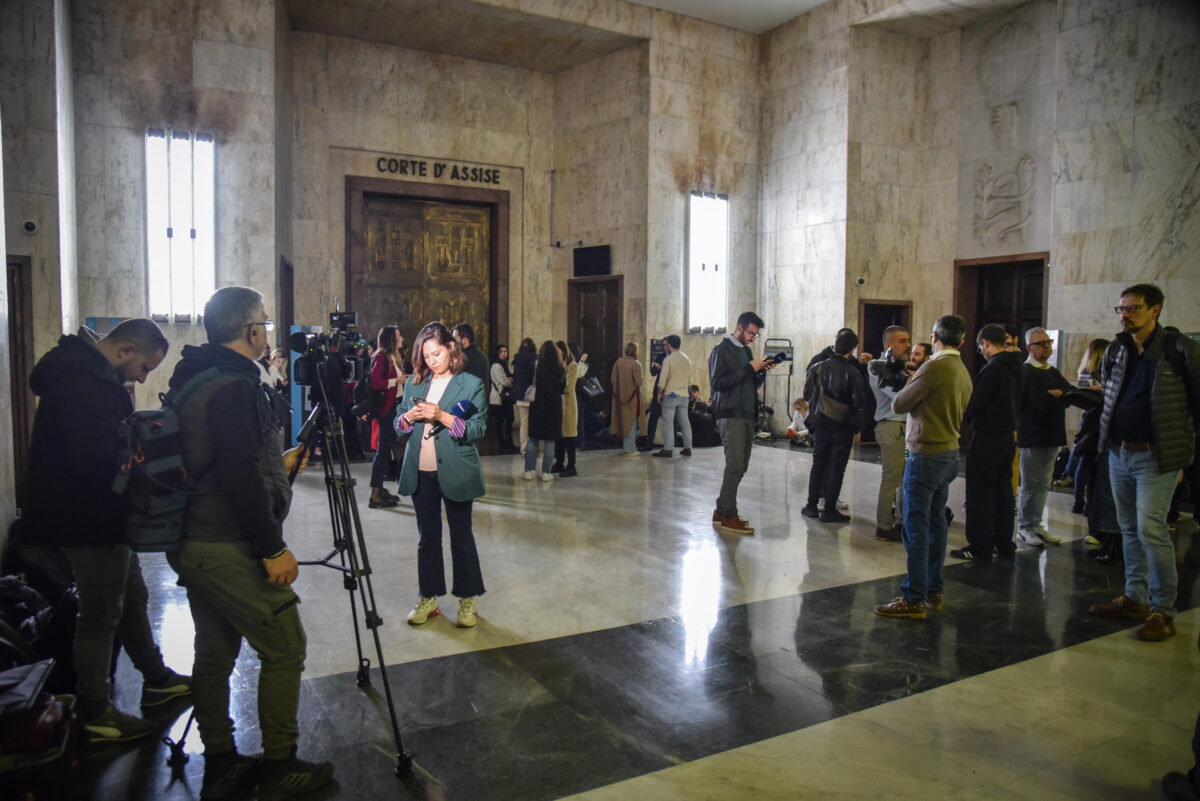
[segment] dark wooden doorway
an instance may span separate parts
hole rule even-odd
[[[8,324],[10,373],[10,390],[12,410],[13,462],[17,498],[20,498],[28,461],[35,407],[35,400],[27,380],[34,364],[32,302],[32,277],[31,258],[9,255],[6,260],[8,303]]]
[[[294,269],[292,264],[286,257],[280,256],[277,277],[277,309],[278,316],[276,328],[276,335],[280,342],[285,347],[291,332],[291,327],[295,324],[294,305]]]
[[[875,358],[879,358],[884,349],[882,343],[883,331],[890,326],[899,325],[911,332],[912,301],[885,301],[859,300],[859,325],[858,332],[860,340],[859,352],[871,353]],[[912,341],[917,341],[915,334]]]
[[[576,342],[589,358],[588,377],[595,376],[605,389],[605,393],[591,400],[592,408],[611,415],[611,371],[614,363],[623,354],[623,276],[612,276],[568,279],[568,341]]]
[[[358,312],[360,332],[370,340],[382,325],[396,323],[409,343],[423,324],[436,319],[450,326],[466,320],[475,328],[478,346],[486,352],[491,346],[494,332],[502,334],[508,330],[508,192],[380,179],[347,177],[347,309]]]
[[[982,364],[973,343],[980,327],[991,322],[1015,326],[1022,333],[1031,327],[1044,325],[1048,252],[978,260],[956,260],[955,287],[955,309],[966,320],[968,345],[960,350],[965,364],[973,374]]]

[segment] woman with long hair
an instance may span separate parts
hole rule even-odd
[[[1081,360],[1078,370],[1077,386],[1083,391],[1071,394],[1077,397],[1075,404],[1083,407],[1079,430],[1074,439],[1072,454],[1063,473],[1071,482],[1055,482],[1059,486],[1074,486],[1074,500],[1073,513],[1086,514],[1088,498],[1095,498],[1095,486],[1098,456],[1099,422],[1102,409],[1102,395],[1099,388],[1100,364],[1110,341],[1097,337],[1090,342]],[[1084,399],[1091,399],[1091,403],[1085,406]]]
[[[472,530],[473,501],[485,493],[482,470],[476,444],[486,434],[485,389],[479,378],[463,371],[466,357],[446,326],[436,321],[423,326],[413,343],[413,378],[407,383],[395,422],[396,432],[409,435],[400,472],[399,492],[411,496],[419,533],[418,556],[419,600],[406,620],[416,626],[439,614],[438,598],[446,593],[442,538],[442,509],[444,505],[449,530],[453,577],[451,593],[459,599],[457,626],[470,627],[476,624],[477,598],[485,592],[477,549]]]
[[[611,428],[613,434],[623,439],[623,455],[629,457],[637,457],[639,453],[635,444],[639,431],[644,431],[646,426],[646,410],[642,396],[643,369],[638,359],[638,346],[636,342],[630,342],[625,346],[624,355],[616,361],[612,369],[611,380],[613,399],[613,408]]]
[[[578,425],[578,400],[575,392],[579,366],[567,344],[560,339],[556,344],[558,354],[565,369],[565,384],[562,397],[563,407],[562,429],[555,446],[555,461],[551,471],[563,477],[572,477],[577,475],[576,464],[576,433]]]
[[[524,455],[528,437],[529,401],[525,398],[534,381],[534,370],[537,359],[537,347],[531,338],[526,337],[522,341],[512,362],[513,382],[512,393],[520,420],[519,431],[520,453]]]
[[[513,376],[508,364],[508,347],[501,343],[494,349],[491,367],[489,373],[490,386],[489,395],[489,411],[497,436],[497,444],[502,451],[514,451],[512,432],[514,420],[514,401],[512,396]]]
[[[1080,388],[1088,389],[1093,387],[1093,382],[1099,383],[1100,375],[1100,366],[1105,352],[1109,344],[1109,340],[1102,338],[1094,338],[1089,344],[1082,356],[1077,373],[1077,384]]]
[[[544,452],[540,479],[544,482],[552,481],[554,476],[550,468],[554,457],[554,443],[562,435],[563,421],[563,410],[562,395],[565,384],[565,372],[553,340],[545,340],[538,353],[534,381],[535,394],[530,403],[528,414],[528,438],[525,449],[525,468],[523,479],[531,482],[535,477],[535,468],[539,442],[544,444]]]
[[[370,377],[372,396],[371,416],[378,422],[378,445],[371,465],[369,509],[390,508],[398,505],[399,497],[385,490],[383,485],[395,439],[394,428],[395,412],[397,395],[407,379],[403,371],[401,351],[404,341],[397,326],[385,325],[378,332],[377,341],[380,346],[372,358]]]

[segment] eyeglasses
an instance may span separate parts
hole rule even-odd
[[[1042,341],[1034,342],[1028,344],[1028,347],[1044,347],[1053,345],[1053,340],[1044,340]]]
[[[244,326],[244,328],[251,328],[255,326],[263,326],[265,331],[270,332],[274,330],[275,323],[272,320],[268,319],[260,322],[253,322]]]
[[[1144,308],[1146,308],[1146,304],[1132,304],[1130,305],[1118,305],[1113,307],[1114,312],[1118,314],[1122,314],[1126,312],[1135,313]]]
[[[743,330],[745,336],[751,339],[756,339],[759,335],[759,330],[752,331],[748,328]]]

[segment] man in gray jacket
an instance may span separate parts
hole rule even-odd
[[[1107,349],[1101,370],[1105,398],[1100,424],[1099,447],[1109,449],[1109,474],[1122,535],[1125,564],[1125,593],[1109,603],[1092,605],[1089,611],[1097,615],[1145,620],[1133,635],[1140,640],[1162,641],[1175,634],[1174,618],[1178,582],[1175,553],[1166,518],[1180,471],[1192,463],[1197,421],[1200,417],[1200,345],[1158,323],[1165,295],[1156,285],[1138,284],[1124,290],[1114,310],[1120,315],[1123,331]]]
[[[302,457],[300,447],[282,454],[281,428],[266,388],[259,382],[254,357],[262,351],[273,325],[267,318],[260,293],[244,286],[218,289],[205,306],[203,319],[209,344],[185,347],[170,383],[173,392],[210,367],[219,369],[190,394],[181,411],[185,466],[196,481],[196,494],[189,499],[181,548],[167,556],[187,592],[195,627],[194,695],[196,719],[206,755],[201,797],[222,798],[247,790],[261,774],[259,799],[282,799],[329,783],[334,768],[328,763],[310,763],[296,758],[299,691],[307,645],[292,585],[298,575],[298,563],[282,538],[282,526],[290,505],[291,489],[286,476]],[[261,664],[258,685],[258,711],[264,752],[261,760],[237,753],[229,710],[229,681],[243,638],[257,651]]]

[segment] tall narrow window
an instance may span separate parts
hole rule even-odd
[[[215,289],[215,211],[214,207],[215,167],[214,141],[211,135],[151,128],[146,134],[147,226],[147,260],[149,309],[152,319],[161,322],[185,323],[199,321],[203,304]]]
[[[690,196],[688,221],[687,326],[690,332],[706,331],[711,332],[724,329],[727,325],[728,223],[728,196],[694,192]]]

